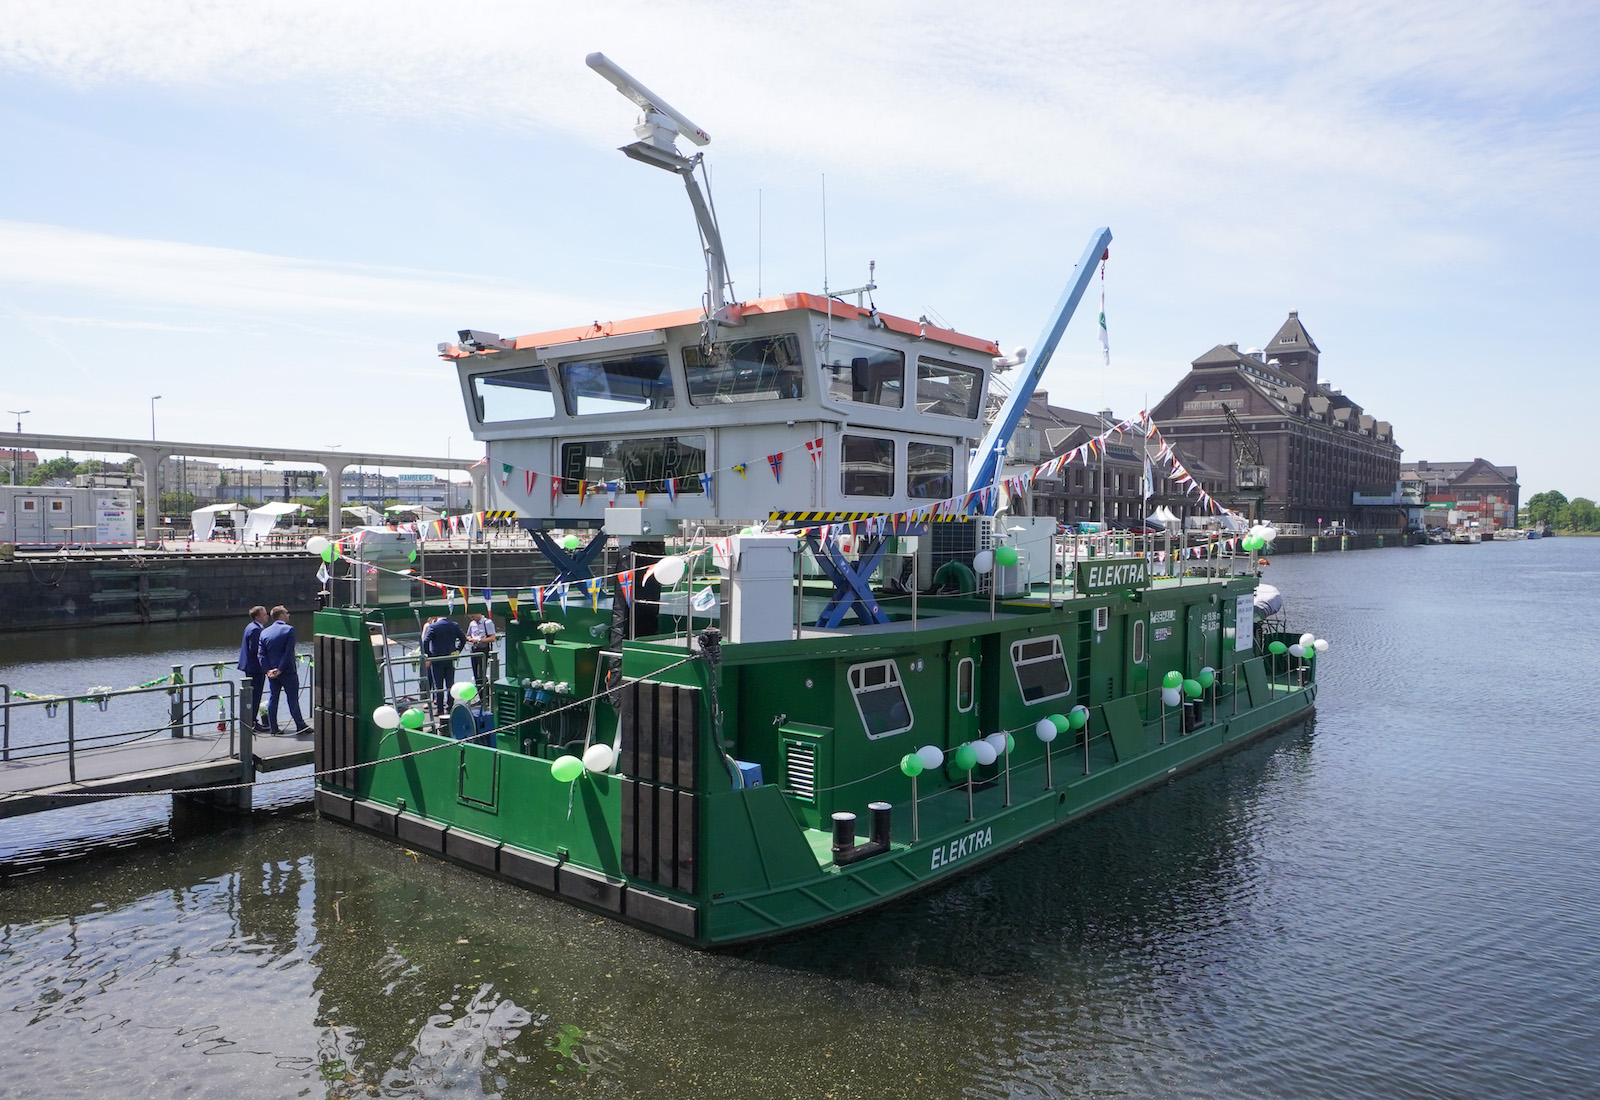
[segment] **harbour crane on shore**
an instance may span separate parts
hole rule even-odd
[[[1252,523],[1259,522],[1267,493],[1269,471],[1257,443],[1247,432],[1233,411],[1225,402],[1221,406],[1235,444],[1235,471],[1234,488],[1237,495],[1247,503],[1249,517]]]

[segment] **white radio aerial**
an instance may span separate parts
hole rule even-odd
[[[740,323],[738,306],[730,303],[733,292],[714,211],[694,176],[694,170],[702,163],[703,153],[685,157],[676,149],[675,140],[680,134],[696,145],[705,146],[711,140],[709,135],[599,52],[588,54],[585,63],[641,109],[642,113],[634,131],[639,140],[620,149],[630,158],[679,174],[684,181],[701,236],[707,267],[708,294],[706,308],[707,322]]]

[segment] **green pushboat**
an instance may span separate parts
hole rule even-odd
[[[364,530],[341,545],[352,562],[350,604],[315,614],[316,805],[323,816],[701,947],[740,944],[850,917],[947,879],[1309,714],[1315,700],[1318,644],[1258,609],[1254,535],[1174,549],[1171,534],[1073,533],[1017,507],[1031,481],[1095,456],[1094,444],[1030,470],[1000,466],[1038,380],[1111,239],[1103,228],[1092,237],[1034,353],[1000,359],[997,343],[878,311],[860,287],[856,302],[801,292],[741,302],[732,291],[714,217],[696,179],[702,158],[677,154],[676,135],[704,144],[705,135],[598,54],[589,63],[645,110],[628,155],[682,177],[708,252],[705,307],[509,338],[468,328],[438,350],[457,373],[470,427],[487,450],[489,509],[465,522],[514,521],[529,532],[555,573],[546,585],[462,594],[503,624],[504,668],[483,696],[458,683],[450,712],[434,715],[419,648],[423,620],[456,609],[408,567],[420,526]],[[998,411],[986,412],[994,371],[1022,367]],[[1143,418],[1110,427],[1157,452],[1158,432]]]

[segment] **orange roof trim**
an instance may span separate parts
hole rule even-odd
[[[517,350],[573,343],[585,340],[698,324],[703,313],[698,309],[690,309],[548,331],[521,336],[514,341]],[[736,308],[744,315],[778,313],[801,310],[852,320],[867,316],[869,310],[808,292],[797,292],[740,303]],[[992,355],[1000,353],[996,342],[880,312],[879,319],[890,330]]]

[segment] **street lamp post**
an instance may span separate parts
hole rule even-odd
[[[151,418],[152,440],[153,442],[157,439],[156,427],[155,402],[160,399],[162,395],[153,395],[150,400],[151,406]]]
[[[20,446],[12,448],[14,461],[12,481],[13,486],[20,481]],[[10,414],[17,417],[17,424],[16,431],[20,437],[21,431],[21,416],[28,414],[32,410],[7,410]]]

